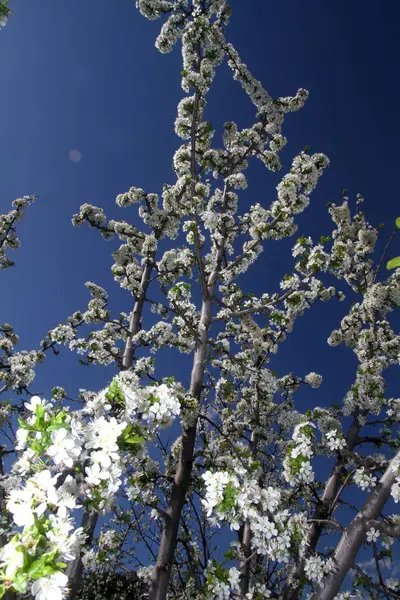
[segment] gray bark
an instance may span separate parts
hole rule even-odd
[[[166,513],[165,521],[149,596],[149,600],[165,600],[167,594],[172,565],[176,547],[181,513],[186,499],[186,494],[190,481],[192,469],[197,427],[197,418],[194,425],[183,432],[180,459],[174,479],[171,495]],[[208,340],[208,332],[211,321],[213,303],[215,292],[215,285],[220,272],[224,250],[225,232],[223,230],[223,238],[217,251],[214,268],[205,287],[203,284],[203,300],[198,333],[198,338],[195,350],[190,385],[190,394],[200,402],[207,356]],[[201,258],[198,254],[199,269],[203,277],[202,269],[200,265]],[[222,211],[226,209],[226,199],[223,200]]]
[[[336,565],[336,570],[332,573],[326,576],[323,580],[324,587],[319,589],[312,595],[311,600],[332,600],[339,591],[345,577],[354,564],[357,553],[360,547],[365,540],[367,531],[371,528],[371,520],[375,520],[380,516],[381,512],[390,496],[392,486],[399,474],[400,462],[400,451],[390,462],[389,465],[379,483],[374,489],[356,516],[343,534],[334,554],[334,558]]]
[[[68,585],[69,589],[69,597],[71,600],[77,598],[82,582],[83,567],[82,558],[82,553],[75,560],[70,562],[66,573],[69,579]],[[87,534],[86,543],[88,544],[93,538],[94,533],[98,518],[98,513],[92,513],[84,512],[82,519],[81,525],[86,533]]]
[[[251,541],[252,535],[250,525],[248,521],[244,525],[243,532],[242,541],[241,539],[244,560],[242,562],[240,566],[240,599],[244,600],[249,590],[250,584],[250,569],[252,560],[251,559]]]
[[[320,520],[324,520],[328,519],[342,484],[342,478],[346,471],[342,458],[338,457],[337,461],[327,482],[320,502],[316,507],[311,519]],[[304,577],[304,560],[301,559],[294,568],[283,591],[282,600],[298,600],[300,580]],[[315,550],[325,525],[321,523],[314,522],[310,530],[308,537],[308,547],[311,552]],[[355,419],[346,436],[346,447],[350,452],[356,443],[360,427]]]
[[[149,598],[151,600],[164,600],[167,593],[170,575],[177,541],[180,517],[186,498],[186,493],[190,482],[197,425],[197,419],[193,426],[183,431],[181,455],[174,479],[170,500],[166,513],[165,521]],[[207,298],[203,303],[200,322],[206,329],[199,328],[198,333],[199,337],[195,351],[191,377],[190,394],[199,401],[202,389],[208,343],[208,328],[210,323],[212,304],[212,298]]]
[[[251,547],[252,533],[249,521],[245,521],[243,528],[243,532],[241,538],[241,542],[243,554],[243,560],[240,565],[240,600],[245,600],[246,594],[248,593],[250,585],[250,575],[252,559],[251,554]],[[253,431],[251,435],[250,445],[253,457],[255,460],[257,456],[257,437]],[[257,368],[261,369],[262,361],[260,358],[257,362]],[[258,403],[257,406],[257,416],[256,420],[258,423]],[[257,390],[257,401],[258,399],[258,388]]]

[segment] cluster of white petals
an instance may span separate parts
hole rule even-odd
[[[283,463],[283,477],[289,484],[293,486],[299,483],[309,483],[314,481],[314,474],[311,463],[311,459],[314,453],[313,442],[313,428],[315,427],[311,422],[305,421],[297,425],[294,429],[292,441],[289,446],[288,451]]]
[[[15,483],[8,487],[6,507],[15,526],[22,529],[22,533],[16,533],[0,552],[0,568],[6,575],[8,588],[26,591],[31,581],[31,593],[40,600],[61,598],[67,582],[64,572],[65,562],[76,559],[86,535],[81,527],[76,528],[72,513],[81,507],[82,500],[96,510],[105,511],[110,508],[122,483],[122,475],[125,464],[134,457],[140,447],[161,427],[168,427],[180,412],[180,403],[176,394],[181,390],[177,384],[140,387],[138,376],[123,372],[102,392],[90,395],[84,409],[72,413],[34,395],[25,405],[26,415],[17,431],[18,460],[14,463]],[[110,416],[111,409],[116,416]]]

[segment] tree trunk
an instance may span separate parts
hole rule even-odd
[[[190,482],[197,426],[197,418],[195,424],[188,429],[183,431],[181,455],[175,476],[163,531],[150,593],[149,600],[164,600],[167,593],[173,560],[176,547],[181,513],[186,499],[186,493]],[[212,304],[212,297],[208,297],[203,303],[198,333],[199,337],[195,351],[191,377],[190,394],[200,402],[208,344],[208,328],[210,323]]]
[[[77,598],[82,582],[83,567],[82,558],[82,551],[77,558],[69,563],[66,574],[67,574],[69,581],[69,597],[71,600]],[[84,512],[81,525],[86,533],[87,535],[87,543],[90,543],[93,537],[98,518],[98,513],[92,513]]]
[[[327,519],[331,512],[332,505],[341,487],[343,474],[345,473],[345,469],[342,458],[338,457],[329,479],[326,484],[320,503],[315,508],[312,518],[320,520]],[[300,580],[304,577],[304,560],[301,559],[294,568],[283,591],[282,600],[298,600]],[[316,522],[312,524],[308,537],[308,548],[312,553],[316,548],[325,525]],[[351,451],[356,443],[360,427],[356,419],[355,419],[348,432],[346,439],[346,448]]]
[[[336,570],[324,578],[322,582],[324,587],[319,589],[312,595],[310,600],[332,600],[339,591],[345,577],[354,564],[357,553],[362,543],[365,541],[366,533],[371,526],[370,521],[378,518],[390,496],[392,486],[399,474],[400,460],[400,450],[395,457],[391,460],[387,469],[379,482],[345,532],[344,532],[333,556],[336,564]]]

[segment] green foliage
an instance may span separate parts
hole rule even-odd
[[[28,583],[28,575],[25,573],[21,571],[17,571],[13,578],[13,589],[18,592],[23,593],[27,591]]]
[[[398,257],[397,257],[388,261],[387,264],[387,269],[390,270],[396,268],[398,268],[400,265],[400,256]]]
[[[370,583],[370,579],[368,576],[358,572],[353,583],[353,585],[357,588],[362,588],[360,587],[366,588],[368,587]]]
[[[211,562],[214,572],[212,576],[211,577],[212,580],[216,580],[224,583],[228,583],[229,581],[229,571],[226,569],[214,559],[212,559]]]
[[[137,448],[134,447],[143,443],[146,440],[140,435],[140,431],[139,427],[132,424],[129,424],[124,430],[118,439],[118,444],[120,449],[127,450],[131,452],[137,452]]]
[[[232,482],[229,482],[224,490],[222,502],[218,506],[218,511],[224,512],[228,512],[235,506],[238,493],[238,490],[233,486]]]
[[[56,557],[56,552],[50,552],[42,554],[39,559],[33,562],[30,566],[28,572],[29,577],[33,579],[38,579],[42,577],[46,577],[52,574],[58,570],[55,568],[54,561]],[[59,566],[65,563],[57,563]]]
[[[0,19],[3,17],[7,17],[11,14],[12,14],[11,10],[8,7],[8,0],[1,0],[0,3]]]
[[[115,378],[111,383],[105,396],[108,401],[114,406],[116,405],[121,407],[125,407],[125,397]]]
[[[224,553],[224,556],[227,561],[230,561],[235,559],[237,555],[236,554],[235,550],[232,548],[229,549],[229,550]]]
[[[391,270],[399,267],[400,265],[400,256],[397,257],[392,259],[387,262],[387,270]],[[400,229],[400,217],[397,217],[395,221],[395,225],[397,229]]]
[[[40,432],[40,436],[30,437],[30,447],[39,457],[51,444],[51,433],[62,428],[70,430],[70,424],[66,422],[68,416],[67,412],[62,410],[59,412],[49,420],[45,420],[45,408],[39,404],[35,406],[35,411],[36,421],[32,426],[22,419],[18,418],[19,427],[30,432]]]

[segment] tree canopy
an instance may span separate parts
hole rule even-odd
[[[257,160],[272,174],[281,170],[281,154],[287,142],[282,130],[288,113],[300,111],[309,94],[301,88],[293,96],[273,98],[245,64],[227,36],[231,8],[226,0],[137,0],[137,8],[144,18],[164,20],[155,45],[162,54],[182,45],[181,83],[184,94],[178,106],[174,130],[182,142],[172,158],[176,180],[157,193],[133,186],[115,201],[128,220],[107,219],[103,209],[85,202],[71,220],[75,227],[87,225],[107,240],[118,240],[119,247],[112,252],[115,283],[128,293],[126,313],[116,310],[103,287],[88,281],[89,306],[77,310],[49,332],[36,350],[16,350],[18,338],[10,324],[0,325],[0,393],[14,391],[15,400],[0,403],[0,420],[4,436],[2,451],[0,596],[45,600],[111,598],[216,600],[400,598],[400,579],[382,577],[382,565],[394,560],[400,529],[399,516],[390,512],[400,499],[399,399],[386,395],[386,370],[399,365],[400,343],[392,313],[400,306],[400,275],[398,258],[386,263],[399,220],[380,255],[375,251],[380,228],[368,222],[361,194],[352,200],[346,193],[328,207],[333,231],[317,240],[298,234],[297,216],[309,209],[310,197],[329,163],[328,157],[307,147],[292,159],[291,167],[279,180],[272,203],[242,200],[249,165]],[[319,389],[324,374],[296,372],[296,364],[282,366],[286,373],[278,373],[270,364],[283,343],[287,344],[298,319],[322,302],[343,302],[343,317],[327,340],[331,347],[343,345],[357,360],[354,379],[344,398],[328,406],[316,396],[311,407],[304,408],[296,401],[301,389]],[[31,393],[37,365],[65,348],[79,355],[81,364],[115,368],[115,374],[104,389],[81,390],[78,398],[71,398],[55,379],[49,399]],[[230,120],[224,123],[221,144],[214,143],[215,130],[207,118],[207,99],[220,65],[225,61],[254,108],[254,121],[243,129]],[[292,238],[292,272],[283,273],[278,286],[257,295],[249,291],[246,276],[287,238]],[[0,217],[0,268],[14,266],[8,252],[19,247],[16,225],[36,196],[15,199],[12,211]],[[366,559],[373,561],[373,573],[365,568]],[[172,356],[165,376],[165,356]]]

